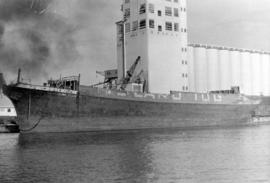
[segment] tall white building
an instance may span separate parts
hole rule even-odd
[[[124,0],[122,5],[123,17],[123,21],[117,22],[118,78],[124,78],[123,71],[127,71],[139,55],[141,57],[141,61],[137,67],[134,76],[141,72],[146,82],[146,91],[153,93],[168,93],[172,91],[197,92],[204,93],[221,90],[229,90],[233,87],[240,87],[240,92],[247,95],[261,95],[270,96],[270,53],[261,51],[214,46],[187,43],[187,25],[186,0]],[[125,40],[125,46],[123,47],[123,40]]]
[[[189,91],[187,54],[187,25],[186,4],[186,0],[124,0],[122,8],[124,24],[124,38],[125,42],[124,53],[123,50],[122,39],[123,21],[117,23],[117,27],[118,69],[118,77],[123,79],[123,71],[129,69],[139,55],[141,57],[141,61],[137,67],[134,75],[143,72],[143,76],[146,81],[146,91],[154,93],[168,93],[171,91]],[[123,62],[123,58],[125,58],[125,62]]]

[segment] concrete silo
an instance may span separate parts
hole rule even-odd
[[[195,80],[196,72],[195,74],[194,59],[194,48],[191,46],[189,46],[188,49],[187,61],[181,60],[183,61],[181,61],[183,65],[186,64],[188,65],[188,69],[189,83],[189,88],[190,92],[194,92],[196,91]]]
[[[220,89],[220,80],[219,63],[219,59],[218,55],[219,53],[218,49],[212,47],[208,47],[206,50],[207,58],[207,85],[208,91],[215,91]]]
[[[242,88],[240,88],[241,93],[247,94],[248,95],[252,95],[252,81],[251,74],[252,70],[251,69],[251,65],[250,52],[246,51],[244,51],[240,53],[241,65],[241,78]]]
[[[261,54],[256,52],[250,54],[251,56],[251,81],[252,95],[260,95],[262,91],[261,88],[261,58]]]
[[[196,92],[206,92],[208,91],[207,84],[207,63],[206,52],[206,48],[202,46],[195,46],[194,49],[194,66],[196,75],[195,76],[195,80]]]
[[[229,90],[231,88],[232,84],[231,82],[232,72],[230,68],[231,68],[231,63],[229,55],[229,50],[225,49],[220,49],[219,54],[219,59],[220,63],[219,67],[220,83],[220,89],[223,90]]]
[[[261,73],[262,77],[262,94],[265,96],[270,96],[270,71],[269,73],[270,69],[270,55],[268,54],[264,54],[261,56],[262,64],[262,75]]]
[[[242,65],[241,67],[240,51],[233,50],[229,52],[229,54],[231,65],[231,69],[230,67],[231,73],[231,86],[238,86],[240,87],[240,91],[243,86],[242,82],[241,81],[241,69]]]

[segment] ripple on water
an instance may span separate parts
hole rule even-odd
[[[28,134],[20,135],[0,134],[0,182],[67,182],[170,182],[270,182],[270,126],[258,126],[237,128],[192,130],[154,130],[132,131],[115,132],[111,133],[72,133]]]

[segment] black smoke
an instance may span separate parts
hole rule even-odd
[[[76,31],[76,27],[72,25],[69,21],[52,11],[54,4],[54,0],[0,0],[0,70],[7,72],[16,73],[17,69],[20,67],[27,76],[33,78],[42,77],[46,77],[49,70],[61,68],[62,65],[66,66],[70,63],[77,60],[78,54],[76,47],[76,40],[74,40],[73,35]]]
[[[4,32],[4,24],[3,26],[0,22],[0,41],[2,37],[2,36]]]
[[[20,19],[26,19],[30,18],[37,17],[43,13],[47,10],[52,0],[1,0],[0,15],[1,19],[5,21],[8,21],[15,18],[15,19],[19,18]]]

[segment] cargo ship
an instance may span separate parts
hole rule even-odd
[[[249,97],[241,94],[235,89],[227,91],[218,91],[206,93],[176,92],[172,92],[169,94],[156,94],[137,91],[129,91],[120,89],[108,88],[102,88],[94,86],[86,86],[80,85],[80,76],[65,77],[57,80],[51,80],[39,86],[21,82],[19,75],[17,84],[4,85],[4,92],[12,101],[16,108],[18,117],[17,122],[20,127],[21,132],[67,132],[90,131],[117,130],[151,129],[156,128],[188,128],[218,126],[244,125],[253,123],[252,119],[262,102],[260,98]],[[138,84],[132,84],[138,88]]]
[[[187,57],[188,53],[186,13],[186,1],[147,0],[140,3],[136,0],[124,0],[122,6],[123,20],[116,23],[117,29],[117,69],[100,72],[104,77],[104,82],[89,86],[80,84],[80,75],[50,80],[42,85],[35,85],[22,81],[20,69],[18,73],[17,83],[4,85],[3,91],[13,102],[17,111],[17,122],[22,133],[43,132],[65,132],[144,129],[165,128],[194,128],[253,124],[264,120],[269,121],[266,117],[270,112],[269,107],[270,101],[266,97],[245,95],[240,91],[242,82],[238,79],[231,83],[228,76],[217,76],[232,69],[222,64],[222,69],[218,69],[218,57],[210,56],[209,67],[206,67],[206,55],[203,51],[193,55],[200,57],[194,65]],[[250,73],[245,70],[243,79],[247,84],[245,88],[251,88],[249,83]],[[243,56],[243,63],[249,63],[247,58]],[[222,59],[222,63],[228,60],[229,56]],[[196,76],[196,82],[191,83]],[[238,67],[232,68],[237,72]],[[222,78],[219,83],[218,78]]]

